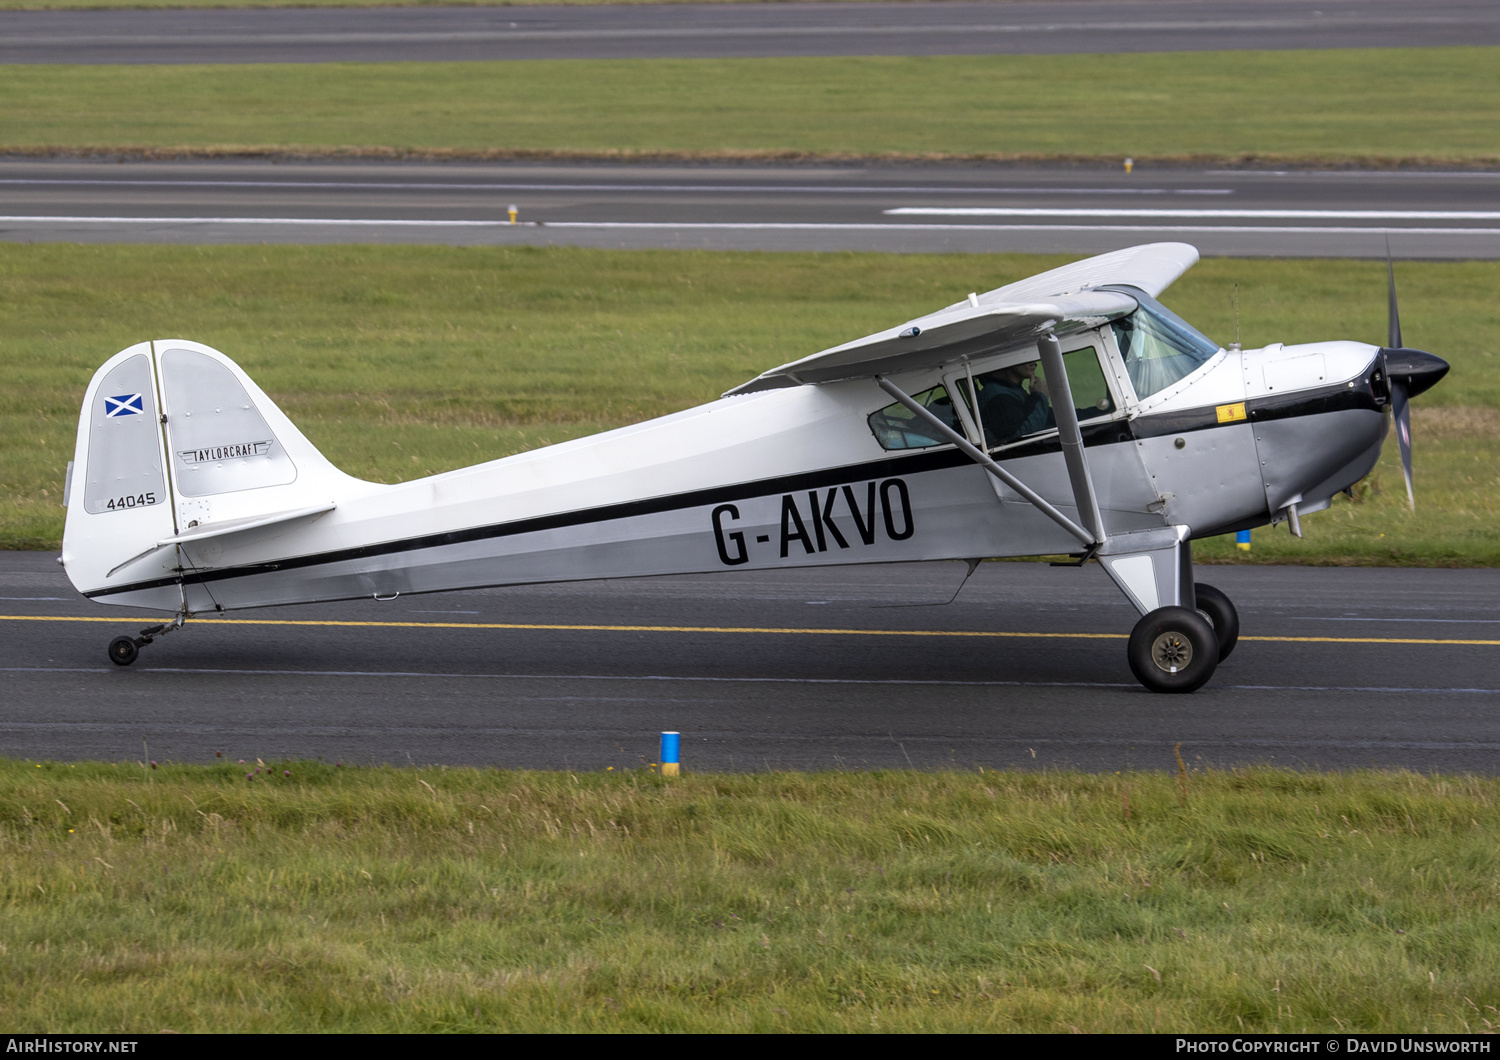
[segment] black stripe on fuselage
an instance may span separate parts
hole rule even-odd
[[[1135,437],[1143,439],[1171,434],[1180,434],[1249,422],[1254,423],[1356,409],[1381,411],[1385,406],[1376,399],[1367,380],[1356,380],[1352,388],[1347,383],[1246,400],[1247,420],[1224,422],[1217,420],[1217,407],[1206,407],[1140,416],[1130,423]]]
[[[90,591],[83,595],[95,598],[185,583],[196,584],[458,544],[661,513],[683,509],[844,484],[857,480],[897,477],[961,466],[970,463],[969,458],[952,446],[882,460],[573,511],[368,545],[265,563],[198,572]]]
[[[84,596],[91,599],[175,585],[206,583],[562,528],[839,485],[865,479],[897,477],[964,466],[971,460],[955,448],[946,446],[914,454],[731,485],[393,541],[264,563],[205,571],[184,571],[182,575],[87,591]],[[1081,425],[1086,447],[1122,443],[1141,438],[1227,426],[1218,422],[1214,407]],[[1328,387],[1247,402],[1250,421],[1323,413],[1348,408],[1379,408],[1368,388]],[[993,453],[999,462],[1061,451],[1060,439],[1055,434]]]

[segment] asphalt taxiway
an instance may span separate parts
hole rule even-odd
[[[0,63],[174,63],[512,60],[586,58],[711,58],[789,56],[1114,53],[1217,50],[1500,45],[1500,10],[1488,0],[1325,0],[1132,0],[1063,0],[980,3],[946,2],[470,7],[44,11],[0,12]]]
[[[189,625],[148,646],[129,669],[105,661],[107,640],[140,627],[136,611],[87,603],[74,592],[50,553],[1,553],[0,753],[24,758],[134,760],[143,756],[184,761],[322,756],[329,761],[588,769],[637,767],[654,760],[657,732],[681,730],[685,768],[730,769],[923,767],[1171,769],[1175,744],[1196,764],[1500,772],[1500,571],[1200,566],[1198,576],[1229,592],[1241,609],[1244,640],[1207,686],[1192,696],[1153,696],[1133,682],[1123,654],[1134,613],[1100,571],[1020,563],[984,563],[951,605],[965,568],[944,563],[739,573],[498,589],[250,612]]]
[[[1500,258],[1500,172],[1206,170],[1187,168],[1026,167],[995,165],[734,165],[200,161],[159,162],[49,159],[0,159],[0,239],[19,242],[516,244],[729,249],[1096,253],[1147,241],[1191,241],[1208,255],[1384,257],[1387,243],[1398,258]]]

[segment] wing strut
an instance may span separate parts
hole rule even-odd
[[[1087,549],[1091,549],[1099,543],[1095,536],[1075,523],[1060,511],[999,465],[989,456],[883,376],[875,376],[878,385],[942,437],[956,446],[991,475],[1012,489],[1077,540]],[[1093,513],[1097,520],[1097,507]],[[1075,418],[1074,427],[1076,433],[1077,427]]]
[[[1038,349],[1045,371],[1063,454],[1068,471],[1077,509],[1086,528],[1093,536],[1094,541],[1102,544],[1105,540],[1104,526],[1084,451],[1083,441],[1059,343],[1055,335],[1050,332],[1038,340]]]

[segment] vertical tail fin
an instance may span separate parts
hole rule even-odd
[[[67,492],[68,510],[63,545],[63,563],[75,587],[86,594],[127,583],[143,589],[111,600],[173,609],[184,605],[182,576],[185,559],[180,539],[212,536],[219,531],[329,510],[348,478],[331,465],[242,370],[223,354],[198,343],[170,340],[137,344],[114,356],[97,371],[86,392]]]

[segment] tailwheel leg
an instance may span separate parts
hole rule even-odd
[[[1132,631],[1128,645],[1128,660],[1134,676],[1149,690],[1165,693],[1191,693],[1207,682],[1218,665],[1220,645],[1214,628],[1198,611],[1176,606],[1156,608],[1141,618]]]
[[[185,611],[177,615],[171,622],[155,625],[141,630],[138,636],[118,636],[109,642],[108,653],[110,661],[120,666],[129,666],[137,659],[140,649],[151,643],[156,639],[182,627],[188,615]]]

